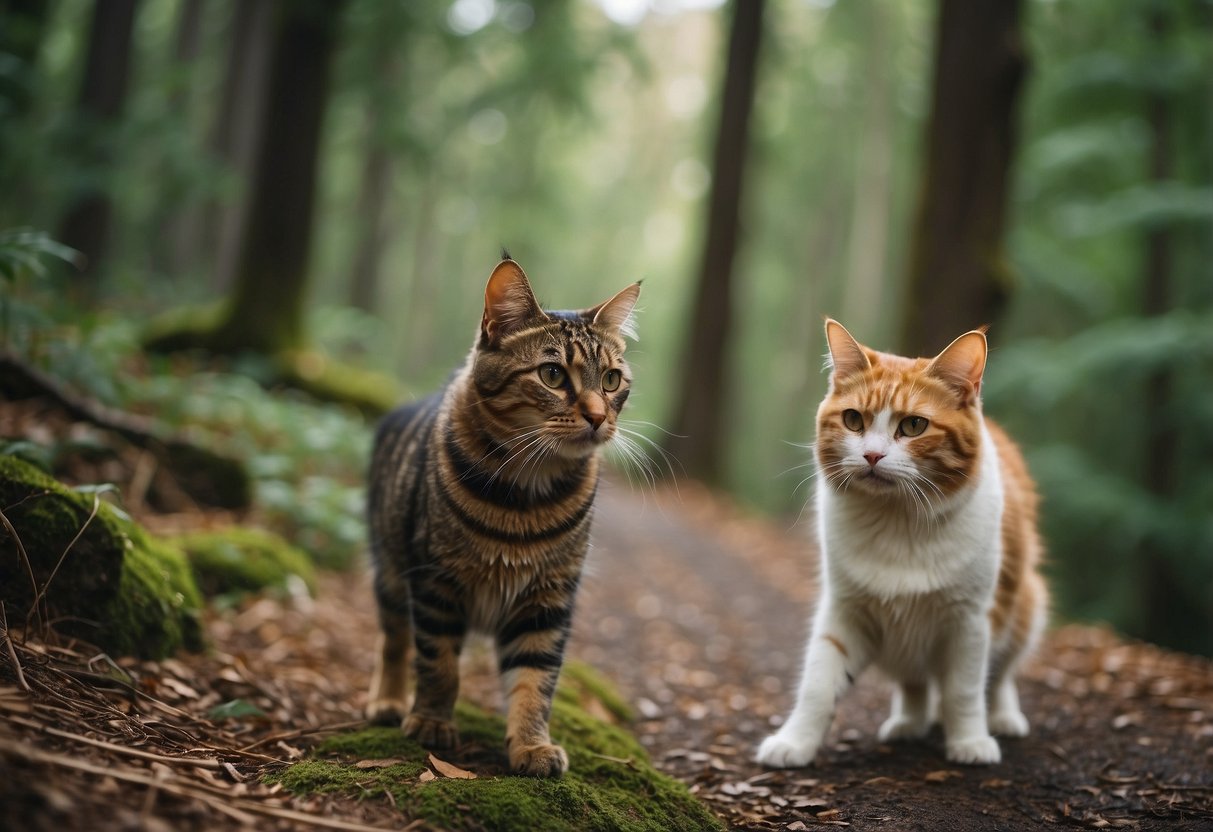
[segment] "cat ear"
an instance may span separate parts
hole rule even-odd
[[[632,314],[640,293],[640,282],[638,281],[618,293],[607,301],[583,313],[583,317],[589,320],[594,324],[603,326],[633,340],[638,338]]]
[[[960,395],[963,404],[970,404],[979,394],[987,356],[987,340],[985,334],[985,327],[960,335],[932,361],[928,367],[927,372],[944,381]]]
[[[481,328],[481,344],[495,348],[506,335],[521,328],[527,321],[546,317],[536,300],[523,270],[514,260],[505,257],[494,269],[488,281],[485,293],[485,304]]]
[[[861,346],[842,325],[833,319],[826,318],[825,331],[830,353],[830,362],[832,369],[831,381],[870,369],[871,365]]]

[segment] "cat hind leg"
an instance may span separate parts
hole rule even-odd
[[[878,731],[878,739],[882,742],[892,742],[921,739],[927,735],[935,718],[932,713],[932,698],[930,686],[924,682],[907,682],[897,684],[894,690],[891,712]]]
[[[989,729],[992,734],[1009,737],[1023,737],[1029,734],[1029,722],[1020,707],[1016,685],[1011,673],[1006,673],[993,689],[989,720]]]

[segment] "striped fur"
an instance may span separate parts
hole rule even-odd
[[[987,352],[984,330],[965,333],[934,359],[911,359],[863,348],[837,321],[826,321],[832,368],[830,389],[818,412],[816,451],[819,480],[816,496],[823,581],[796,706],[780,730],[761,744],[757,759],[772,766],[797,766],[812,761],[830,723],[836,699],[869,663],[877,665],[897,682],[892,714],[879,730],[882,741],[922,737],[933,722],[936,706],[943,723],[948,759],[963,763],[992,763],[1000,759],[1000,747],[991,735],[1024,736],[1029,728],[1018,701],[1013,671],[1043,629],[1047,604],[1045,585],[1038,570],[1042,550],[1036,527],[1036,495],[1021,454],[1003,431],[982,415],[979,393]]]
[[[388,414],[378,430],[370,469],[368,515],[381,626],[380,645],[368,703],[368,719],[382,723],[403,722],[404,732],[430,747],[449,747],[458,741],[451,715],[458,691],[458,658],[466,635],[473,630],[492,635],[508,704],[506,741],[511,768],[529,775],[558,776],[568,768],[566,752],[551,742],[548,729],[551,703],[571,626],[574,600],[587,550],[599,469],[599,449],[612,438],[632,380],[622,354],[640,284],[634,284],[600,306],[576,312],[545,312],[537,305],[524,272],[507,256],[490,276],[480,333],[467,361],[441,392]],[[415,696],[411,712],[406,711],[408,654],[414,652]]]

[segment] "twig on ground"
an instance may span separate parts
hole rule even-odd
[[[22,668],[11,639],[4,602],[0,600],[0,625],[3,629],[1,633],[19,686],[25,691],[30,692],[31,688],[25,679]]]
[[[121,781],[154,787],[178,797],[196,800],[247,825],[254,825],[251,815],[258,814],[317,827],[355,832],[368,832],[381,828],[258,803],[247,799],[234,798],[224,789],[202,783],[184,782],[175,778],[170,770],[163,779],[135,770],[112,766],[98,766],[85,761],[44,751],[0,738],[0,752],[32,762],[66,768],[97,776],[110,777]]]
[[[0,511],[0,522],[14,542],[20,559],[30,580],[33,597],[38,597],[38,585],[30,560],[18,533],[3,511]],[[39,611],[39,631],[45,622]],[[33,614],[37,609],[37,604],[33,603],[29,612]],[[29,614],[27,614],[27,633],[28,631],[28,622]]]
[[[99,494],[93,493],[93,507],[88,517],[64,550],[51,573],[38,593],[27,616],[26,627],[28,632],[31,614],[42,603],[49,588],[70,551],[82,536],[98,513],[100,506]],[[43,628],[47,627],[45,614],[43,620]]]
[[[325,733],[344,730],[365,725],[365,720],[355,720],[314,727],[298,729],[272,734],[262,738],[251,744],[235,749],[241,752],[247,752],[266,744],[313,734]]]

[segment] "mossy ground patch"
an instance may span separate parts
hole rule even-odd
[[[504,752],[504,719],[463,701],[455,710],[462,741],[458,749],[436,755],[477,774],[477,779],[427,778],[429,752],[394,728],[368,728],[330,738],[315,749],[313,757],[268,778],[297,794],[337,791],[379,800],[389,791],[393,803],[407,819],[420,818],[437,827],[452,830],[515,830],[660,832],[723,829],[722,825],[677,781],[655,770],[640,744],[623,729],[598,719],[576,703],[584,694],[566,687],[553,704],[552,737],[564,746],[570,757],[570,771],[558,779],[535,779],[509,775]],[[366,767],[374,760],[392,760],[384,767]]]
[[[0,595],[7,603],[11,620],[26,613],[36,594],[45,588],[45,602],[58,629],[83,638],[116,655],[160,658],[182,648],[201,649],[202,635],[198,614],[202,600],[182,551],[156,538],[96,494],[74,491],[28,463],[11,456],[0,456],[0,505],[20,540],[33,575],[27,571],[11,534],[0,535]]]

